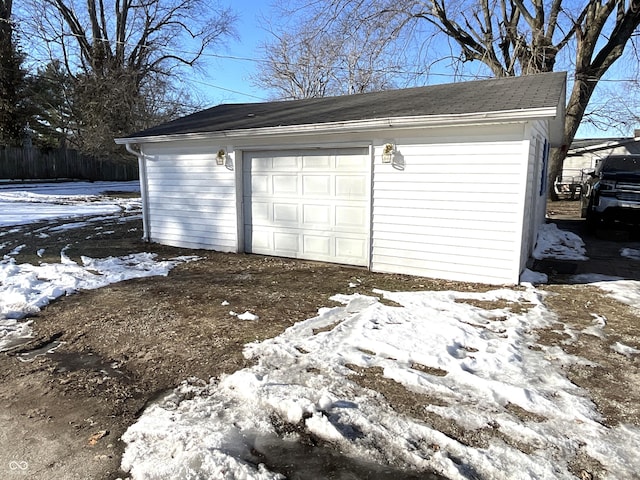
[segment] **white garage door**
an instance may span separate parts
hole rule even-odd
[[[243,157],[245,235],[245,250],[253,253],[367,266],[369,259],[369,237],[370,159],[367,147],[349,149],[246,152]]]

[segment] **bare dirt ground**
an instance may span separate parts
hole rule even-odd
[[[246,365],[241,349],[245,343],[275,336],[294,323],[315,315],[319,307],[331,305],[329,297],[337,293],[371,293],[373,288],[404,291],[430,289],[485,290],[490,287],[398,275],[375,274],[362,269],[262,256],[176,249],[140,242],[141,224],[136,220],[65,231],[44,239],[37,235],[44,224],[25,227],[3,237],[7,250],[25,243],[17,262],[58,262],[61,249],[70,244],[67,253],[73,260],[85,255],[98,258],[150,251],[165,259],[180,255],[199,255],[202,260],[177,266],[167,277],[154,277],[128,281],[58,299],[31,319],[36,337],[30,344],[0,356],[0,478],[113,480],[125,476],[119,469],[123,445],[119,438],[152,398],[192,376],[205,379],[234,371]],[[547,304],[558,316],[557,327],[538,332],[541,344],[554,345],[593,361],[593,366],[567,366],[570,379],[589,391],[608,425],[623,423],[640,424],[640,359],[616,354],[610,347],[617,341],[640,349],[639,312],[605,296],[597,287],[567,284],[558,265],[542,265],[549,270],[551,282],[545,287]],[[491,437],[487,432],[467,432],[442,419],[423,416],[420,402],[437,402],[437,398],[419,398],[372,369],[361,373],[359,382],[382,393],[399,413],[416,416],[465,443],[480,446]],[[601,478],[601,465],[585,456],[571,460],[577,478]],[[581,224],[575,213],[575,202],[552,203],[550,217],[569,222],[579,231]],[[28,362],[21,361],[19,354],[54,341],[63,342],[53,355],[39,356]],[[594,313],[606,317],[605,337],[597,337],[581,332],[594,324]],[[622,271],[638,272],[640,264],[613,254],[608,261],[620,263]],[[260,313],[260,322],[238,322],[228,311]],[[640,243],[627,239],[596,239],[592,242],[614,242],[613,252],[625,245],[640,249]],[[34,254],[38,248],[46,248],[42,259]]]

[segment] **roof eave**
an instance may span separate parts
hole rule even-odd
[[[574,156],[581,155],[587,153],[597,152],[597,151],[610,149],[636,142],[640,141],[640,139],[636,137],[630,137],[624,139],[616,140],[602,139],[604,140],[600,143],[585,147],[571,148],[568,152],[567,156]]]
[[[463,125],[473,123],[494,123],[519,122],[540,119],[547,119],[563,121],[557,107],[542,107],[540,108],[490,112],[479,112],[458,114],[394,117],[350,121],[308,124],[287,126],[265,127],[207,132],[159,135],[155,136],[115,138],[116,145],[133,144],[158,143],[185,140],[199,140],[222,139],[275,135],[294,135],[320,133],[340,133],[370,130],[380,130],[388,128],[405,129],[409,128]],[[551,127],[551,146],[559,146],[560,140],[552,138],[555,128]]]

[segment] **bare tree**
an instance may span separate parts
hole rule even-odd
[[[325,67],[334,57],[334,51],[327,45],[318,45],[308,39],[300,38],[293,34],[285,33],[280,35],[274,34],[275,40],[271,43],[263,46],[264,58],[259,73],[252,77],[252,83],[261,88],[274,92],[274,97],[280,99],[294,99],[320,97],[327,96],[332,79],[330,70]]]
[[[384,18],[390,32],[412,31],[418,22],[427,23],[435,33],[447,38],[456,49],[459,63],[481,62],[494,77],[511,76],[553,71],[561,60],[560,68],[573,72],[572,87],[568,101],[563,136],[564,148],[554,151],[549,168],[550,186],[561,171],[564,156],[577,131],[598,82],[621,56],[640,23],[640,2],[636,0],[403,0],[332,0],[302,1],[314,19],[322,18],[325,23],[342,23],[345,15],[362,24],[377,22]]]
[[[480,61],[489,67],[495,76],[523,75],[554,70],[558,54],[566,48],[571,42],[575,48],[573,86],[568,101],[563,136],[564,147],[553,152],[549,168],[549,186],[560,175],[566,150],[575,136],[597,84],[607,71],[622,55],[625,46],[640,23],[640,3],[635,0],[589,0],[580,4],[559,0],[553,0],[549,2],[516,0],[493,2],[486,0],[475,1],[461,13],[448,7],[444,0],[436,0],[430,3],[430,10],[419,8],[408,12],[411,18],[423,19],[431,23],[457,43],[465,61],[472,60]]]
[[[274,92],[275,98],[286,99],[308,98],[380,90],[392,87],[394,78],[399,70],[398,57],[394,54],[396,47],[385,35],[381,35],[379,25],[372,23],[354,25],[352,17],[343,16],[329,22],[322,16],[311,16],[306,19],[292,20],[293,14],[285,9],[277,13],[279,17],[288,19],[287,23],[271,31],[272,39],[262,45],[263,56],[258,73],[251,78],[255,86]]]
[[[176,111],[176,101],[180,99],[174,92],[186,83],[187,69],[198,65],[206,50],[234,34],[233,24],[236,18],[229,9],[220,7],[216,2],[200,0],[30,0],[30,29],[39,46],[46,46],[49,60],[61,62],[74,84],[73,112],[76,128],[73,140],[83,149],[99,151],[112,145],[113,136],[125,135],[165,119]],[[192,107],[188,102],[184,102],[182,108]]]
[[[623,136],[635,131],[640,123],[640,87],[633,77],[626,77],[623,82],[606,83],[598,87],[599,95],[593,98],[586,110],[582,121],[582,125],[588,125],[594,129],[603,131],[612,132],[616,135]]]

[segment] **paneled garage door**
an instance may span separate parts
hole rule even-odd
[[[369,259],[369,237],[370,159],[367,148],[352,148],[348,149],[245,152],[243,157],[245,244],[245,250],[253,253],[367,266]]]

